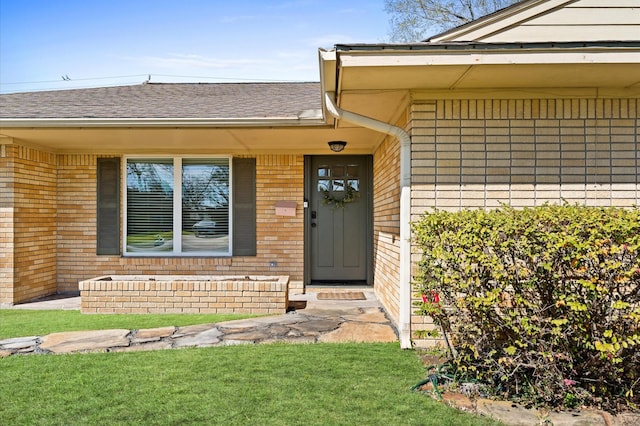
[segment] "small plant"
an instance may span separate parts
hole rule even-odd
[[[546,205],[536,208],[517,210],[506,206],[490,212],[478,210],[453,213],[436,211],[426,215],[414,225],[414,234],[423,254],[415,280],[415,305],[418,313],[431,316],[450,338],[456,375],[488,384],[493,393],[527,404],[554,407],[573,407],[586,403],[615,411],[620,405],[633,408],[639,406],[640,344],[640,209],[595,208],[567,205]]]
[[[568,392],[564,394],[564,406],[570,408],[574,408],[578,405],[576,396],[572,393]]]

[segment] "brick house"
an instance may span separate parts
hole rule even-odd
[[[636,0],[527,0],[417,44],[336,45],[332,51],[319,50],[320,83],[166,84],[1,95],[0,109],[0,304],[10,305],[53,293],[78,291],[78,281],[97,276],[125,274],[287,275],[293,292],[315,282],[357,282],[371,285],[400,332],[401,347],[411,347],[413,331],[431,326],[425,318],[412,316],[411,270],[419,255],[411,249],[409,223],[429,209],[493,208],[504,202],[520,208],[565,200],[590,205],[634,206],[640,202],[640,3]],[[328,145],[337,140],[348,144],[336,153]]]

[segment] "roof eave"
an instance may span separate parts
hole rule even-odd
[[[625,42],[621,43],[609,42],[600,43],[541,43],[457,44],[391,45],[387,46],[375,45],[342,45],[336,46],[340,59],[339,63],[341,67],[350,66],[383,66],[387,67],[400,66],[455,65],[504,64],[508,65],[523,64],[564,64],[625,63],[640,64],[640,42]]]
[[[430,51],[434,52],[459,51],[485,51],[489,52],[499,50],[523,51],[528,50],[546,50],[550,51],[577,50],[617,50],[636,49],[640,48],[640,41],[625,41],[603,40],[601,41],[575,42],[502,42],[496,43],[474,42],[428,42],[389,44],[368,44],[364,43],[348,44],[337,44],[334,51],[338,54],[362,52],[371,53],[406,52],[406,53]]]
[[[71,127],[96,128],[187,128],[191,127],[196,128],[210,127],[214,128],[227,127],[231,128],[244,127],[302,127],[327,125],[323,117],[315,115],[311,117],[292,118],[288,117],[262,118],[220,118],[216,119],[206,118],[87,118],[0,118],[0,128],[67,128]]]

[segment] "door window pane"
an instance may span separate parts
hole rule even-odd
[[[342,179],[334,179],[333,182],[333,189],[332,187],[333,192],[343,192],[344,190],[344,180]]]
[[[318,176],[321,177],[327,177],[331,176],[331,169],[327,166],[320,166],[318,169]]]
[[[318,180],[318,192],[320,192],[329,191],[330,187],[330,180],[326,180],[322,179],[323,180]]]

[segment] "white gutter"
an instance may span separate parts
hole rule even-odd
[[[411,311],[411,284],[410,280],[411,262],[410,210],[411,169],[411,140],[409,134],[401,128],[379,120],[341,109],[335,104],[332,92],[325,92],[325,103],[328,112],[336,118],[376,131],[390,135],[398,139],[400,143],[400,185],[401,189],[400,200],[400,281],[400,300],[398,329],[401,348],[408,349],[412,348],[410,323]]]
[[[461,48],[403,51],[388,49],[383,56],[377,51],[349,51],[347,55],[341,56],[341,66],[348,67],[415,66],[419,67],[432,66],[457,66],[500,65],[552,65],[611,64],[637,64],[640,60],[640,49],[636,47],[625,49],[610,50],[595,47],[593,48],[552,50],[548,49],[496,49]]]
[[[0,119],[0,127],[23,128],[49,128],[66,127],[103,128],[107,127],[146,128],[152,127],[163,128],[208,127],[265,127],[288,126],[316,126],[327,125],[319,113],[315,114],[302,115],[298,118],[286,117],[256,118],[219,118],[215,119],[207,118],[142,118],[138,119],[134,118],[26,118],[16,118]]]

